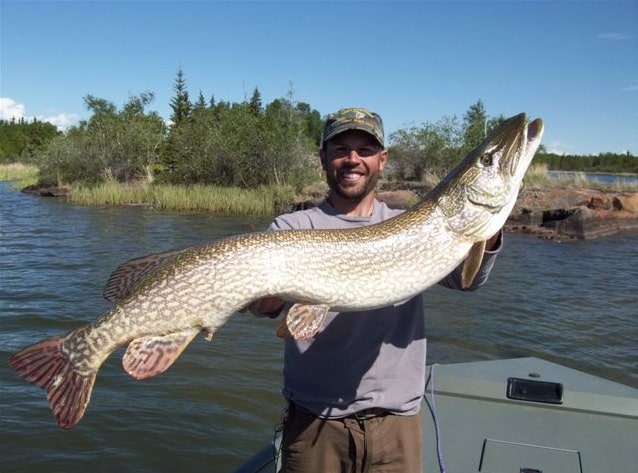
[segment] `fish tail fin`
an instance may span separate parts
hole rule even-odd
[[[62,343],[65,337],[53,337],[28,347],[10,357],[10,364],[22,378],[42,388],[46,389],[48,402],[59,425],[66,429],[73,428],[81,419],[89,402],[96,375],[95,371],[87,376],[75,370],[69,358],[62,349]]]

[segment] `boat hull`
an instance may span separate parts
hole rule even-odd
[[[506,471],[537,473],[579,473],[586,472],[625,473],[638,465],[638,389],[610,381],[537,358],[512,359],[429,366],[426,398],[423,403],[424,443],[424,472],[438,472],[444,464],[447,471],[492,473]],[[280,466],[273,461],[281,438],[276,438],[233,473],[278,473]]]

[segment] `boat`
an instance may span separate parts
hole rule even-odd
[[[446,473],[625,473],[638,471],[638,389],[611,381],[535,357],[432,365],[427,368],[426,394],[423,401],[424,455],[424,471]],[[278,473],[281,467],[277,455],[281,439],[277,433],[272,441],[249,459],[233,473]]]

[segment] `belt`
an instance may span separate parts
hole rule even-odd
[[[353,418],[359,421],[369,420],[370,419],[379,417],[383,417],[391,414],[392,413],[384,409],[378,408],[370,408],[366,409],[353,413],[345,418]]]
[[[381,408],[368,408],[345,416],[341,419],[355,419],[358,421],[363,421],[368,420],[374,418],[382,417],[393,414],[389,411]],[[288,408],[290,412],[294,412],[296,410],[302,411],[315,417],[319,417],[317,415],[305,409],[291,401],[289,401],[289,406]]]

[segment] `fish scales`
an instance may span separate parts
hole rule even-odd
[[[474,268],[479,267],[484,242],[501,228],[514,205],[523,176],[540,142],[544,126],[539,118],[530,124],[523,113],[504,122],[461,162],[415,207],[396,217],[374,225],[349,230],[297,230],[255,233],[227,238],[196,247],[142,257],[120,265],[106,283],[104,296],[115,305],[96,320],[65,335],[45,340],[24,349],[11,357],[10,363],[23,378],[47,390],[47,398],[59,425],[70,429],[80,421],[88,404],[96,374],[106,358],[120,346],[128,346],[123,359],[123,368],[137,380],[152,377],[168,369],[200,331],[214,333],[236,312],[255,300],[268,295],[282,297],[294,303],[286,320],[293,336],[312,336],[321,325],[318,319],[326,310],[351,311],[385,306],[418,294],[447,275],[470,254]]]

